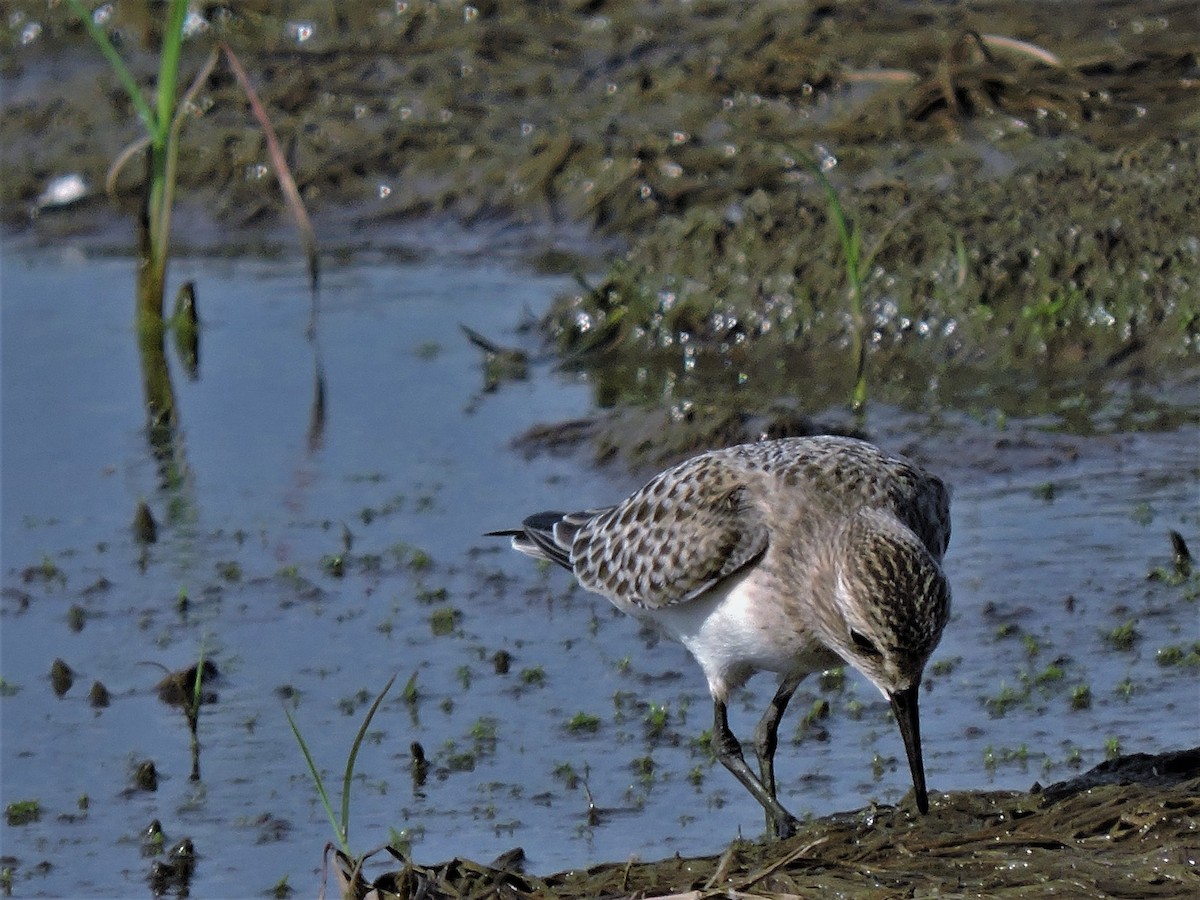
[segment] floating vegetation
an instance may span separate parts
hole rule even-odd
[[[984,748],[983,755],[983,762],[985,769],[993,775],[1001,765],[1017,765],[1023,772],[1027,766],[1030,752],[1024,743],[1015,748],[1003,747],[997,750],[991,744]]]
[[[877,782],[881,780],[891,766],[894,768],[896,762],[894,757],[885,757],[877,751],[872,754],[871,764],[872,778]]]
[[[233,583],[239,582],[242,577],[242,569],[240,564],[236,561],[221,561],[216,564],[216,570],[218,577],[228,582]]]
[[[1056,488],[1054,483],[1050,481],[1046,481],[1035,487],[1033,492],[1035,497],[1042,500],[1047,503],[1051,503],[1055,499],[1056,493]]]
[[[557,765],[554,770],[553,774],[556,779],[562,781],[568,790],[574,790],[578,788],[581,782],[581,777],[572,764],[568,762],[564,762]]]
[[[1035,683],[1040,686],[1048,686],[1056,684],[1064,679],[1065,675],[1065,671],[1062,665],[1057,662],[1052,662],[1039,672],[1034,679]]]
[[[455,740],[446,740],[441,754],[447,769],[451,772],[469,772],[474,770],[477,763],[478,753],[473,750],[460,750]]]
[[[443,602],[448,598],[449,594],[448,590],[445,586],[440,586],[435,588],[421,587],[416,592],[415,597],[418,602],[424,605],[431,605]]]
[[[111,705],[111,697],[110,693],[104,684],[98,680],[93,682],[91,689],[89,690],[88,699],[89,705],[95,709],[101,709],[106,708]]]
[[[24,568],[21,572],[21,579],[27,584],[38,581],[50,584],[56,584],[60,586],[65,586],[67,582],[66,573],[48,556],[43,556],[42,561],[37,565]]]
[[[818,681],[819,686],[822,691],[833,693],[844,690],[846,683],[846,675],[844,666],[840,666],[823,671],[820,675]]]
[[[598,732],[600,728],[601,722],[600,717],[580,711],[569,719],[566,725],[568,731],[575,734],[592,733]]]
[[[667,705],[651,702],[645,716],[645,731],[647,738],[653,741],[663,736],[670,719],[670,711]]]
[[[513,659],[512,654],[506,650],[502,649],[496,651],[492,656],[491,660],[495,674],[503,676],[509,673]]]
[[[38,821],[41,815],[41,806],[39,801],[34,799],[9,802],[5,807],[6,821],[9,826],[19,826]]]
[[[656,769],[655,763],[650,754],[632,759],[630,765],[633,771],[644,784],[648,784],[653,782]]]
[[[1028,693],[1013,688],[1002,682],[997,693],[991,697],[985,698],[984,704],[993,718],[1002,718],[1014,706],[1024,701]]]
[[[1153,509],[1149,503],[1143,501],[1138,503],[1134,508],[1131,515],[1132,520],[1137,524],[1143,527],[1150,525],[1153,522],[1155,514]]]
[[[401,564],[406,566],[414,572],[421,572],[428,571],[432,566],[432,558],[428,552],[422,548],[404,544],[400,544],[393,547],[392,552]]]
[[[435,636],[446,636],[454,633],[462,617],[461,611],[451,606],[444,606],[436,609],[431,613],[430,620],[432,632]]]
[[[465,691],[469,690],[471,686],[473,678],[472,671],[469,665],[463,664],[456,669],[456,676],[461,688]]]
[[[1022,643],[1028,657],[1031,659],[1035,657],[1039,654],[1041,648],[1037,638],[1027,633],[1022,635]]]
[[[351,716],[364,706],[371,700],[371,694],[364,688],[359,690],[351,696],[341,698],[337,702],[337,706],[344,716]]]
[[[1114,650],[1125,651],[1131,650],[1139,636],[1135,628],[1134,620],[1129,620],[1123,624],[1115,627],[1104,636],[1106,641]]]
[[[1114,687],[1114,693],[1118,696],[1127,701],[1138,690],[1131,677],[1127,676]]]
[[[49,675],[53,692],[60,698],[70,690],[75,680],[75,673],[62,659],[56,658],[52,663]]]
[[[950,675],[963,660],[963,656],[957,656],[947,659],[940,659],[932,663],[930,670],[932,676],[941,677]]]
[[[136,789],[145,792],[154,792],[158,790],[159,779],[155,763],[151,760],[143,760],[136,765],[133,774],[132,780]]]
[[[485,716],[478,719],[473,725],[470,731],[470,736],[473,742],[476,753],[480,755],[494,754],[497,746],[499,721],[495,717]]]
[[[415,347],[413,352],[419,359],[430,361],[439,357],[443,351],[442,345],[436,341],[425,341]]]
[[[810,708],[802,718],[802,725],[809,727],[828,717],[830,712],[830,705],[828,701],[824,699],[817,699],[812,704]]]
[[[1187,648],[1177,645],[1170,645],[1160,648],[1156,653],[1155,659],[1160,666],[1167,667],[1181,666],[1194,668],[1200,666],[1200,642],[1196,642]]]
[[[533,667],[525,668],[521,670],[519,677],[522,684],[532,686],[541,686],[545,684],[546,680],[545,670],[541,665]]]
[[[144,500],[139,500],[135,512],[132,528],[135,541],[141,544],[151,544],[156,542],[158,538],[158,526],[148,505]]]
[[[415,670],[405,684],[401,694],[402,699],[408,706],[415,706],[419,699],[419,693],[417,687],[417,673]]]

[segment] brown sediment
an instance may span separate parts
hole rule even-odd
[[[933,796],[929,815],[919,816],[902,807],[874,807],[812,821],[787,841],[773,844],[736,842],[718,856],[643,862],[634,859],[541,877],[526,874],[519,865],[522,853],[488,866],[461,859],[430,867],[401,859],[404,868],[379,877],[374,884],[384,897],[674,897],[685,898],[812,896],[890,897],[963,895],[1020,896],[1193,897],[1200,888],[1195,862],[1200,814],[1200,748],[1157,755],[1134,754],[1103,763],[1081,777],[1028,792],[954,792]],[[368,886],[362,881],[353,896],[364,896]]]

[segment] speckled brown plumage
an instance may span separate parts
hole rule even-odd
[[[518,549],[569,567],[584,586],[617,602],[650,609],[690,600],[762,555],[773,531],[786,524],[772,521],[772,512],[781,507],[795,508],[797,496],[804,498],[795,527],[817,529],[859,507],[887,508],[914,531],[937,561],[943,555],[950,539],[949,498],[942,482],[902,458],[888,455],[866,442],[837,437],[783,439],[710,451],[656,475],[648,484],[617,506],[566,515],[552,513],[531,517],[518,537]]]

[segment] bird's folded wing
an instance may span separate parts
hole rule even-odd
[[[735,472],[721,466],[707,464],[702,456],[688,469],[668,470],[621,504],[586,523],[576,533],[570,554],[575,574],[583,586],[616,601],[650,609],[688,602],[760,557],[768,546],[768,531],[756,506],[749,500],[748,491]]]

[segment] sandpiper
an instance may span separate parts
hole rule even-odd
[[[798,821],[777,800],[774,764],[778,725],[795,690],[808,673],[847,663],[863,674],[889,700],[904,741],[919,811],[929,810],[919,726],[918,691],[925,664],[938,643],[949,614],[950,588],[940,565],[950,537],[949,496],[942,481],[906,459],[850,437],[822,436],[766,441],[706,452],[664,471],[618,505],[574,513],[544,512],[526,518],[521,528],[490,533],[511,538],[514,549],[569,568],[582,585],[683,643],[703,670],[714,704],[713,742],[718,758],[764,807],[769,828],[778,838],[793,835]],[[753,734],[759,772],[751,771],[726,717],[729,694],[759,670],[779,674],[779,687]]]

